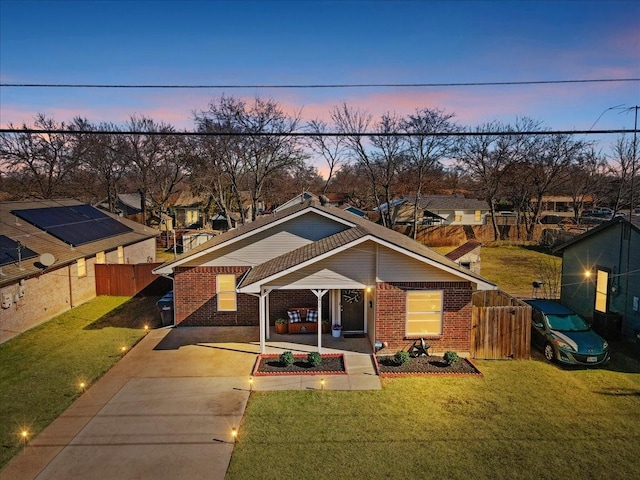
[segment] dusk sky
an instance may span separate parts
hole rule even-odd
[[[79,84],[275,85],[505,82],[640,78],[640,3],[636,1],[166,1],[26,1],[0,0],[0,83]],[[30,123],[38,112],[62,122],[81,116],[93,122],[125,122],[132,114],[145,115],[181,129],[193,129],[193,111],[206,109],[211,99],[224,95],[272,98],[289,112],[301,110],[303,119],[328,118],[329,109],[343,102],[370,112],[376,119],[383,113],[411,114],[417,108],[439,108],[454,114],[461,125],[474,126],[494,119],[513,123],[517,117],[530,117],[553,129],[591,129],[603,129],[634,128],[634,112],[610,107],[640,105],[640,81],[512,86],[355,88],[137,89],[100,89],[0,88],[0,125]]]

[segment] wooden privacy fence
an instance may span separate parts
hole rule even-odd
[[[152,274],[152,270],[162,264],[158,263],[145,263],[141,264],[95,264],[96,290],[96,295],[129,296],[135,296],[143,290],[147,288],[151,290],[149,293],[159,295],[165,293],[171,288],[169,280],[157,275]]]
[[[471,357],[477,359],[530,359],[531,330],[531,307],[525,303],[500,291],[484,291],[473,294],[471,345]]]

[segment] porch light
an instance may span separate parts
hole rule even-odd
[[[371,293],[372,289],[370,286],[367,286],[366,288],[366,292],[369,293]]]
[[[590,269],[586,270],[585,269],[584,275],[586,279],[592,278],[591,277],[592,273]]]

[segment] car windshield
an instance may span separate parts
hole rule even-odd
[[[548,321],[550,329],[561,331],[586,331],[590,328],[580,316],[576,314],[557,315],[549,314],[546,317]]]

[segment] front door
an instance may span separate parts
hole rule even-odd
[[[343,289],[341,292],[340,305],[341,303],[341,315],[342,331],[364,332],[364,291],[359,289]]]

